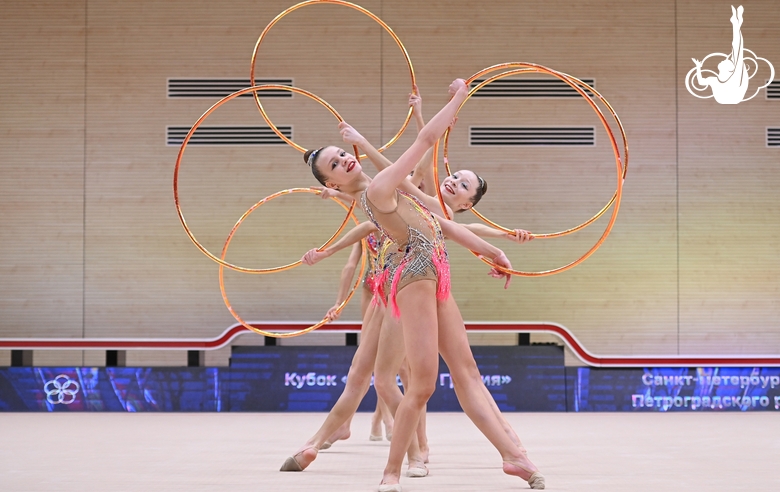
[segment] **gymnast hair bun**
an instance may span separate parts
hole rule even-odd
[[[308,164],[308,161],[311,154],[314,150],[315,149],[309,149],[311,150],[307,150],[303,155],[303,158],[304,162]]]

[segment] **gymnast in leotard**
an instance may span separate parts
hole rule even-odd
[[[333,146],[321,148],[309,153],[308,162],[316,178],[328,187],[337,189],[360,201],[365,213],[379,230],[396,244],[402,256],[393,277],[389,294],[389,303],[401,318],[407,359],[411,370],[410,382],[397,411],[389,457],[380,486],[380,491],[401,491],[399,481],[403,457],[410,444],[423,407],[435,388],[438,365],[437,350],[452,370],[456,393],[465,412],[501,453],[505,473],[519,476],[528,481],[532,488],[544,488],[544,479],[520,448],[510,439],[482,393],[482,381],[467,342],[461,316],[449,293],[449,264],[443,239],[445,234],[460,244],[489,258],[502,268],[512,268],[502,251],[480,239],[461,225],[444,219],[438,220],[418,199],[398,189],[417,163],[453,120],[458,106],[466,99],[467,91],[464,81],[458,79],[450,87],[453,98],[420,133],[410,148],[393,164],[379,173],[373,181],[363,173],[358,161],[344,150]],[[316,456],[317,449],[305,448],[291,458],[299,464],[309,464]],[[497,278],[507,277],[505,287],[511,278],[494,268],[490,273]]]

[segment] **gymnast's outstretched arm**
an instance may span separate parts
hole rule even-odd
[[[312,265],[357,242],[364,238],[372,232],[377,231],[377,228],[370,222],[363,222],[352,229],[340,239],[323,250],[319,250],[315,248],[309,251],[302,257],[301,261],[305,264]]]
[[[511,264],[502,250],[494,246],[480,238],[460,224],[443,218],[438,218],[443,233],[450,238],[462,246],[481,255],[491,259],[497,264],[505,268],[512,269]],[[511,275],[492,269],[490,275],[497,278],[506,277],[505,288],[508,288],[511,281]]]
[[[366,192],[369,198],[379,210],[390,210],[395,208],[396,191],[421,159],[428,148],[432,147],[452,122],[461,103],[466,99],[468,92],[465,82],[461,79],[456,79],[450,86],[450,93],[453,97],[429,122],[418,135],[415,141],[401,156],[394,164],[380,172],[369,185]]]

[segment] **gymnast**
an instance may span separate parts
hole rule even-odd
[[[379,241],[374,233],[370,233],[365,237],[366,253],[368,257],[368,265],[361,284],[361,319],[364,318],[374,296],[374,284],[378,250],[380,246]],[[328,311],[325,317],[330,321],[336,321],[340,316],[339,308],[345,300],[361,256],[361,244],[357,241],[353,246],[347,261],[342,270],[336,302]],[[376,407],[371,420],[371,429],[369,435],[369,441],[383,441],[382,424],[385,429],[384,435],[389,442],[392,438],[393,416],[383,399],[377,395]],[[328,449],[335,441],[350,438],[351,416],[324,444],[320,449]]]
[[[375,387],[379,396],[386,402],[394,413],[402,396],[397,389],[395,377],[395,369],[404,357],[403,346],[396,343],[403,340],[398,318],[386,315],[380,334],[380,353],[375,366]],[[467,210],[479,202],[487,189],[486,181],[472,171],[464,170],[445,179],[440,188],[447,211],[451,216],[453,210],[460,212]],[[437,211],[437,215],[441,215],[439,201],[433,197],[421,192],[424,187],[417,189],[415,185],[434,182],[432,153],[429,149],[414,171],[411,177],[406,179],[413,185],[404,184],[403,188],[418,197],[429,209]],[[380,171],[392,164],[349,125],[341,124],[341,132],[345,142],[361,147]],[[516,229],[512,235],[481,224],[463,224],[478,236],[510,239],[521,244],[534,238],[526,230]],[[500,420],[506,432],[513,441],[522,448],[520,440],[512,427],[504,418],[487,388],[483,387],[484,396]],[[423,413],[417,433],[420,448],[426,464],[428,449],[424,427],[425,418]],[[424,125],[421,114],[421,98],[413,92],[409,98],[418,122],[418,132]],[[304,255],[304,263],[311,264],[329,255],[329,251],[319,252],[315,249]],[[393,346],[397,350],[388,350]],[[420,93],[415,86],[415,92]]]
[[[360,359],[365,351],[376,355],[375,375],[374,379],[379,401],[386,399],[392,401],[392,412],[403,397],[396,384],[396,373],[400,374],[402,382],[407,383],[402,336],[398,336],[401,329],[396,318],[386,317],[383,322],[378,349],[365,347],[354,356]],[[367,235],[369,243],[370,268],[366,275],[364,285],[381,291],[375,293],[374,302],[380,299],[386,302],[385,292],[389,291],[387,284],[389,270],[393,268],[391,259],[393,252],[386,243],[381,248],[385,253],[381,259],[377,257],[376,242],[372,241],[373,233]],[[424,413],[418,425],[416,436],[409,451],[409,476],[418,477],[427,476],[428,449]],[[311,250],[302,259],[305,264],[312,264],[357,241],[370,230],[377,230],[369,223],[364,223],[324,251]],[[326,436],[336,422],[328,419],[318,433],[308,441],[304,447],[314,447],[320,450],[327,449],[338,439],[347,439],[350,435],[349,426],[353,414],[351,412],[345,423],[328,438],[322,442],[322,436]],[[486,188],[483,180],[468,170],[474,182],[481,181],[481,189],[470,196],[459,193],[448,193],[443,183],[441,189],[450,214],[452,207],[462,211],[477,203],[483,195]],[[327,316],[331,320],[338,316],[337,308],[345,298],[359,258],[359,245],[355,245],[348,261],[343,270],[336,305],[329,310]],[[424,181],[433,182],[432,154],[429,149],[408,180],[421,189]],[[520,229],[508,235],[479,224],[473,228],[476,234],[491,237],[504,237],[522,243],[532,239],[528,232]],[[350,126],[352,138],[361,140],[349,142],[366,147],[379,171],[392,164],[374,149]],[[483,388],[484,395],[496,413],[510,438],[522,448],[519,438],[501,413],[487,388]],[[425,125],[422,115],[419,91],[416,86],[409,99],[419,132]],[[332,413],[341,414],[346,405],[354,413],[360,401],[346,395],[357,396],[352,392],[345,392],[333,408]],[[293,456],[282,466],[282,471],[298,471],[303,469]],[[334,196],[350,202],[351,197],[323,187],[323,198]],[[385,267],[377,268],[377,260],[390,267],[385,272],[385,280],[377,283],[377,278]],[[466,182],[451,187],[460,190],[469,190]],[[368,389],[368,381],[361,378],[362,394]],[[347,384],[358,384],[354,370]],[[375,341],[376,337],[367,338],[363,336],[361,345]],[[363,289],[363,306],[365,310],[367,289]],[[434,201],[429,205],[438,209],[438,202]],[[374,425],[380,424],[375,412]],[[429,196],[421,195],[431,200]]]
[[[502,251],[479,238],[463,226],[445,219],[437,220],[419,200],[397,188],[405,183],[406,177],[453,120],[459,104],[466,100],[467,90],[464,80],[458,79],[450,85],[451,100],[422,130],[413,144],[397,161],[382,171],[372,180],[363,173],[359,162],[344,150],[331,146],[307,152],[308,162],[316,178],[327,187],[334,188],[360,201],[364,211],[377,229],[396,244],[401,258],[392,279],[388,300],[394,312],[400,315],[407,358],[410,368],[410,381],[395,415],[394,432],[387,464],[380,486],[380,492],[401,491],[399,482],[403,457],[410,445],[423,408],[435,388],[438,365],[437,352],[441,353],[452,372],[456,393],[465,412],[502,455],[504,473],[518,476],[529,482],[532,488],[544,488],[544,479],[520,448],[509,438],[487,400],[483,396],[484,386],[469,348],[462,319],[455,303],[449,295],[449,265],[443,239],[445,234],[465,247],[492,259],[500,267],[511,268],[511,264]],[[307,464],[316,459],[317,450],[313,446],[304,449],[290,459]],[[506,288],[512,278],[495,268],[489,273],[496,278],[506,277]]]

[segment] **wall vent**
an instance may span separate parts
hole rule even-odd
[[[780,147],[780,127],[775,128],[767,128],[767,147]]]
[[[201,126],[194,133],[187,145],[284,145],[287,144],[268,127],[262,126]],[[172,146],[180,146],[191,127],[178,127],[168,126],[166,130],[166,144]],[[292,139],[292,126],[278,126],[279,130],[288,138]]]
[[[497,80],[485,86],[471,97],[505,97],[542,98],[566,98],[581,97],[579,93],[566,83],[558,79],[548,78],[543,79],[537,78],[517,78],[509,77]],[[580,79],[595,89],[595,79],[591,78]],[[470,83],[471,89],[486,79],[478,79]],[[585,91],[590,97],[594,95],[589,91]]]
[[[780,99],[780,80],[775,80],[767,85],[766,90],[766,99]]]
[[[469,143],[473,146],[595,146],[595,127],[469,127]]]
[[[181,98],[205,97],[216,98],[221,98],[239,90],[250,86],[250,79],[168,79],[167,84],[167,95],[170,99],[174,97]],[[289,86],[293,85],[293,79],[256,79],[256,85],[269,84]],[[262,97],[292,97],[293,93],[288,91],[280,90],[268,90],[261,93]],[[252,97],[251,92],[238,97]]]

